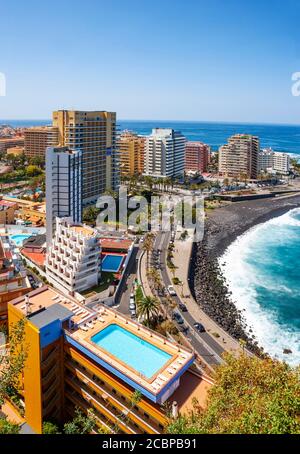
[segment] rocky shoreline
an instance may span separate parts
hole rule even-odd
[[[190,274],[191,289],[195,299],[203,311],[236,340],[243,340],[248,350],[260,356],[264,355],[263,349],[258,345],[251,327],[248,327],[242,311],[238,310],[232,298],[221,270],[218,261],[230,244],[239,236],[252,227],[273,218],[281,215],[294,208],[300,207],[300,196],[299,196],[234,203],[217,209],[210,213],[206,220],[204,237],[202,242],[194,244]]]

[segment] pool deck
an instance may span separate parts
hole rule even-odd
[[[174,385],[193,362],[195,357],[194,352],[178,344],[171,342],[166,338],[112,309],[100,304],[92,309],[71,298],[65,297],[53,289],[45,286],[30,293],[27,304],[30,308],[31,314],[44,308],[46,309],[55,304],[63,305],[72,314],[64,326],[64,332],[69,341],[79,348],[81,346],[89,356],[94,357],[102,366],[114,371],[118,375],[124,377],[133,387],[140,388],[156,398],[164,394],[170,386]],[[148,378],[137,371],[93,342],[91,338],[112,324],[116,324],[140,338],[172,356],[152,377]],[[25,314],[26,310],[25,297],[20,297],[11,303]]]
[[[71,337],[103,360],[108,364],[147,390],[152,394],[157,395],[178,376],[185,370],[187,365],[194,359],[194,353],[179,345],[171,342],[158,334],[114,311],[104,306],[102,306],[88,324],[78,327],[74,330],[67,332]],[[150,378],[144,376],[93,342],[91,338],[107,327],[112,324],[116,324],[149,343],[171,355],[171,359]]]

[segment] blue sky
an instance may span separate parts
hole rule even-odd
[[[300,97],[291,96],[291,74],[300,70],[300,0],[90,0],[14,1],[2,3],[0,13],[0,71],[6,75],[7,95],[0,98],[0,118],[13,119],[51,118],[51,111],[60,108],[71,108],[87,110],[99,109],[116,111],[120,119],[158,119],[290,123],[300,123]]]

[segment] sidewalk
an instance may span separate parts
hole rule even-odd
[[[215,341],[219,343],[222,347],[228,351],[242,351],[239,343],[230,336],[209,317],[203,312],[191,294],[188,284],[188,274],[191,257],[193,242],[190,240],[178,240],[182,231],[177,231],[176,237],[174,243],[173,262],[176,267],[174,275],[176,277],[184,284],[182,285],[174,285],[177,295],[184,304],[186,305],[189,312],[193,318],[204,325],[208,333],[214,337]],[[167,267],[167,271],[170,279],[172,282],[173,276],[171,270]]]

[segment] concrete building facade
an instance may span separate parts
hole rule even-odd
[[[146,138],[137,135],[128,131],[124,131],[119,137],[117,141],[117,145],[119,157],[120,167],[120,176],[122,177],[137,175],[141,175],[144,171],[144,164],[145,146]]]
[[[156,128],[152,130],[152,134],[146,138],[144,174],[149,176],[171,178],[182,177],[184,173],[185,149],[185,145],[186,139],[181,133],[172,129]]]
[[[220,175],[227,177],[241,178],[256,179],[258,174],[258,156],[260,148],[260,143],[258,137],[245,134],[237,134],[228,139],[228,144],[221,146],[219,150],[219,171]]]
[[[46,149],[49,147],[58,146],[58,128],[50,126],[44,127],[35,127],[29,128],[24,131],[25,149],[24,148],[25,155],[31,158],[38,157],[45,159]]]
[[[82,202],[84,206],[91,204],[95,204],[99,196],[107,190],[117,190],[119,185],[119,169],[118,156],[116,146],[116,113],[103,111],[91,111],[89,112],[81,111],[60,110],[53,112],[53,126],[58,128],[58,140],[60,146],[66,146],[74,150],[81,150],[82,154]]]
[[[209,159],[210,147],[206,144],[199,142],[188,141],[185,145],[185,172],[191,172],[189,171],[200,173],[207,172],[207,170]]]
[[[97,231],[87,226],[77,223],[71,218],[56,218],[56,227],[54,236],[51,245],[48,249],[45,263],[47,278],[50,283],[61,291],[71,294],[75,292],[80,292],[91,288],[98,285],[101,273],[101,256],[100,237]]]
[[[54,234],[56,222],[56,217],[71,217],[74,222],[80,223],[82,219],[82,154],[80,150],[72,150],[67,147],[49,147],[46,153],[46,216],[47,238],[47,246],[50,246]]]

